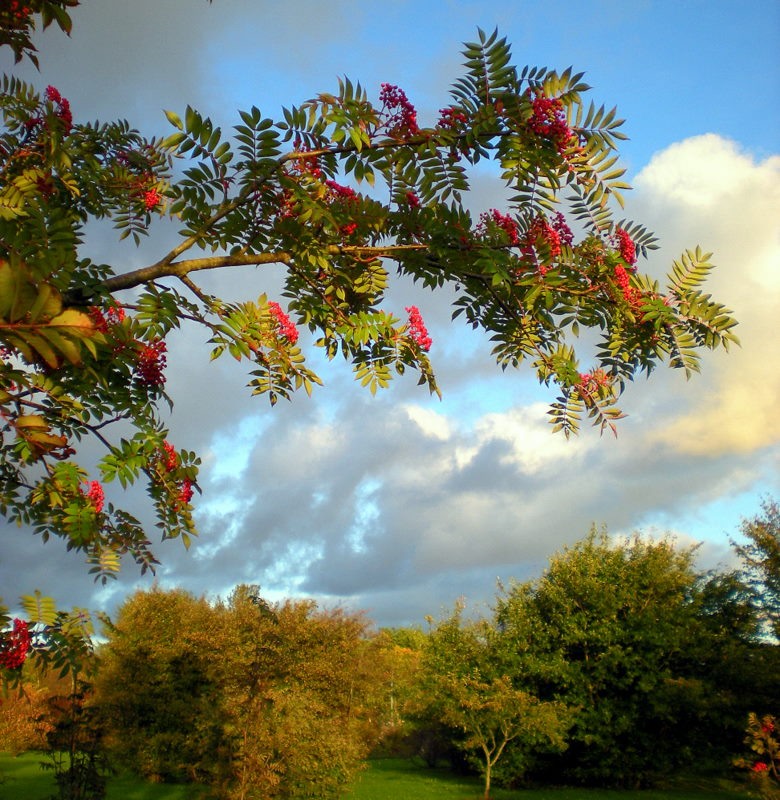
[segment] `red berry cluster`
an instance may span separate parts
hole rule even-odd
[[[558,211],[553,217],[551,222],[541,215],[536,216],[523,237],[522,246],[523,257],[533,263],[537,263],[536,253],[540,248],[544,250],[544,255],[554,259],[561,254],[563,246],[570,246],[573,240],[573,235],[562,214]],[[541,275],[544,276],[549,270],[549,263],[538,262],[537,266]]]
[[[356,199],[357,196],[355,191],[351,188],[340,184],[333,180],[327,180],[325,183],[328,189],[327,199],[329,202],[338,201],[348,201]]]
[[[437,124],[438,128],[446,130],[455,130],[465,125],[468,120],[467,115],[455,107],[448,107],[439,110],[439,118]]]
[[[141,383],[154,388],[161,388],[165,383],[164,370],[167,364],[166,354],[167,348],[166,343],[160,339],[152,342],[140,344],[140,348],[136,365],[136,376]]]
[[[307,155],[297,158],[291,162],[291,167],[292,171],[300,175],[309,175],[316,179],[322,178],[322,171],[319,165],[319,157],[315,155]],[[300,137],[296,137],[293,144],[294,151],[299,151],[303,146],[303,141]]]
[[[427,352],[430,348],[432,344],[432,340],[423,321],[420,311],[415,305],[404,308],[409,315],[409,334],[411,338],[422,350]]]
[[[91,503],[97,515],[102,512],[104,505],[104,492],[101,484],[97,481],[93,481],[89,483],[89,488],[85,494],[87,498]]]
[[[358,200],[358,196],[352,188],[344,186],[333,180],[327,180],[325,183],[327,190],[325,200],[328,204],[337,203],[341,203],[348,206],[353,204]],[[350,236],[356,232],[358,225],[354,220],[343,225],[339,229],[341,234],[346,237]]]
[[[625,300],[631,307],[633,312],[637,312],[642,302],[642,295],[640,291],[630,283],[630,277],[627,270],[620,264],[614,267],[615,280]]]
[[[167,473],[177,468],[178,463],[178,455],[173,445],[166,440],[163,445],[164,457],[162,461],[163,466]]]
[[[297,329],[287,314],[283,311],[278,303],[272,301],[267,304],[269,309],[277,324],[278,334],[282,337],[286,338],[290,344],[296,344],[299,334]]]
[[[9,669],[18,669],[23,665],[31,644],[31,637],[28,625],[24,620],[14,619],[13,630],[4,635],[0,640],[0,666]]]
[[[187,504],[192,500],[193,494],[193,487],[191,479],[184,478],[180,486],[179,493],[177,498],[180,503]]]
[[[561,155],[567,150],[574,135],[572,130],[567,123],[563,103],[560,98],[548,97],[539,91],[532,99],[532,114],[528,122],[529,129],[538,136],[550,141]]]
[[[477,233],[481,236],[485,236],[489,229],[491,223],[503,231],[507,235],[510,246],[515,246],[520,244],[520,238],[516,221],[507,214],[502,213],[496,209],[491,209],[487,212],[483,212],[480,216],[479,224],[477,226]]]
[[[158,464],[161,466],[165,473],[173,472],[179,465],[179,457],[173,445],[166,440],[163,444],[163,451],[159,456]],[[188,478],[183,478],[177,485],[177,490],[176,501],[174,505],[176,508],[181,504],[186,504],[191,501],[193,494],[193,482]]]
[[[618,228],[614,237],[616,245],[619,250],[621,258],[630,266],[634,266],[637,260],[636,249],[635,245],[629,234],[623,228]]]
[[[93,306],[88,309],[88,313],[92,319],[95,330],[101,333],[109,333],[111,329],[123,322],[126,316],[123,308],[115,304],[111,304],[105,312],[97,306]]]
[[[409,207],[416,208],[420,206],[420,200],[416,193],[412,191],[408,191],[404,194]]]
[[[558,235],[560,242],[563,246],[571,247],[573,243],[573,233],[568,225],[562,212],[556,212],[551,219],[551,225]]]
[[[147,211],[151,211],[159,205],[161,198],[160,193],[155,189],[151,189],[144,191],[143,197],[144,205]]]
[[[0,25],[12,28],[24,28],[29,24],[28,19],[32,11],[31,7],[16,0],[10,0],[7,9],[0,11]]]
[[[59,91],[54,86],[48,85],[45,92],[46,99],[57,105],[56,116],[61,120],[66,135],[71,131],[73,122],[72,113],[70,107],[69,101],[61,95]]]
[[[379,98],[383,105],[382,111],[386,116],[384,124],[388,135],[399,138],[406,138],[416,135],[419,131],[417,120],[417,113],[414,107],[409,101],[405,93],[397,86],[382,82]]]

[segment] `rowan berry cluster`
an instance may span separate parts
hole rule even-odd
[[[97,481],[93,481],[89,483],[89,487],[85,495],[93,507],[96,514],[100,514],[102,512],[104,505],[104,492],[101,484]]]
[[[634,266],[637,260],[636,249],[635,244],[628,233],[623,228],[618,228],[614,236],[615,244],[620,253],[621,258],[630,266]]]
[[[172,444],[166,440],[163,444],[162,453],[158,455],[157,463],[165,473],[170,473],[177,469],[180,463],[179,455]],[[193,482],[188,478],[184,478],[175,484],[177,489],[175,508],[180,505],[189,503],[193,495]]]
[[[409,316],[409,334],[411,338],[422,350],[427,352],[433,343],[425,325],[418,307],[414,306],[405,307],[405,309]]]
[[[177,499],[180,503],[187,504],[192,500],[193,494],[193,488],[192,481],[186,478],[181,483]]]
[[[350,187],[344,186],[333,180],[327,180],[325,184],[327,188],[327,193],[325,199],[328,204],[337,203],[341,203],[347,206],[354,205],[358,199],[356,192]],[[351,221],[340,226],[339,230],[342,235],[346,237],[351,236],[358,229],[358,225],[355,221]]]
[[[542,277],[548,272],[550,267],[548,260],[556,258],[561,254],[563,246],[571,246],[573,239],[573,235],[562,214],[558,211],[549,221],[542,214],[535,217],[522,239],[522,252],[524,259],[536,264]],[[544,258],[539,260],[538,255],[541,251]]]
[[[143,192],[143,200],[146,211],[151,211],[159,205],[161,198],[160,193],[155,189],[150,189]]]
[[[496,209],[491,209],[481,214],[475,230],[479,236],[483,237],[487,235],[493,225],[505,233],[511,246],[515,246],[520,244],[520,237],[517,222],[507,214],[504,214]]]
[[[57,109],[55,115],[61,120],[64,131],[66,135],[70,133],[73,123],[73,119],[69,101],[61,95],[59,91],[54,86],[48,85],[45,92],[46,99],[56,105]]]
[[[290,162],[290,167],[293,172],[299,175],[309,175],[313,178],[318,179],[322,178],[322,171],[319,165],[319,157],[315,155],[303,155]],[[304,144],[301,138],[298,135],[294,140],[293,147],[295,151],[300,151]]]
[[[610,382],[609,376],[603,369],[597,368],[590,372],[586,373],[580,373],[579,378],[579,383],[578,387],[580,391],[588,394],[596,392],[600,389],[608,386]]]
[[[559,154],[563,155],[570,145],[574,135],[566,120],[563,103],[560,98],[547,97],[540,90],[532,98],[532,114],[528,122],[529,129],[538,136],[551,142]]]
[[[32,11],[31,7],[16,0],[10,0],[8,7],[4,10],[0,11],[0,25],[11,28],[27,27],[28,23],[28,19]]]
[[[439,110],[439,118],[437,124],[438,128],[446,130],[454,130],[458,129],[466,124],[468,120],[467,115],[455,107],[448,107]]]
[[[296,344],[299,334],[297,328],[286,313],[281,308],[277,302],[272,301],[268,303],[268,307],[271,314],[276,320],[278,335],[287,339],[290,344]]]
[[[622,265],[618,264],[614,269],[615,282],[620,290],[624,299],[631,307],[634,312],[638,311],[642,301],[642,296],[640,291],[630,283],[630,277],[627,270]]]
[[[397,86],[382,82],[379,98],[383,105],[382,111],[385,116],[384,125],[389,136],[404,139],[416,135],[419,131],[417,120],[417,113],[404,92]]]
[[[149,343],[140,343],[136,368],[136,376],[142,384],[155,388],[160,388],[164,386],[165,380],[164,370],[167,364],[166,352],[168,347],[163,340],[156,340]]]
[[[173,445],[166,440],[163,445],[164,456],[164,460],[162,460],[162,465],[167,472],[174,470],[178,464],[178,455]]]
[[[120,306],[111,303],[105,312],[100,308],[96,306],[89,307],[88,311],[96,331],[103,333],[109,333],[116,326],[120,324],[124,321],[126,315],[124,309]]]
[[[0,637],[0,665],[6,669],[17,669],[21,667],[26,659],[31,643],[31,636],[27,622],[15,618],[12,630]]]

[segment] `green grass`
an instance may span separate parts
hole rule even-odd
[[[434,770],[411,761],[398,759],[377,759],[370,762],[367,769],[361,774],[355,787],[347,796],[348,800],[482,800],[482,783],[480,779],[454,776],[445,770]],[[611,791],[600,789],[569,789],[565,788],[529,789],[510,791],[496,788],[490,793],[493,800],[734,800],[744,800],[749,797],[746,793],[736,790],[711,786],[704,788],[693,788],[669,790],[631,791]]]
[[[482,800],[482,784],[479,778],[459,777],[441,769],[432,770],[413,761],[398,759],[377,759],[369,762],[367,769],[361,773],[352,791],[347,794],[345,800]],[[670,790],[618,791],[575,789],[537,789],[512,791],[496,789],[491,794],[492,800],[745,800],[749,795],[734,789],[710,786]],[[56,791],[52,772],[40,768],[42,754],[28,753],[16,757],[0,752],[0,774],[6,781],[0,785],[0,800],[46,800]],[[107,800],[197,800],[197,789],[190,785],[151,784],[129,775],[121,775],[110,779]]]
[[[42,754],[29,752],[15,757],[7,753],[0,753],[0,777],[4,780],[0,785],[0,800],[45,800],[55,794],[56,788],[53,772],[41,769],[40,764],[44,759]],[[199,794],[194,787],[186,785],[154,784],[145,782],[131,775],[119,775],[109,779],[107,796],[107,800],[195,800]]]

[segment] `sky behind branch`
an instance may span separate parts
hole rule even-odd
[[[270,410],[263,398],[250,398],[241,368],[223,361],[210,365],[202,331],[186,329],[171,342],[167,386],[176,404],[170,437],[177,447],[199,450],[204,460],[197,516],[202,535],[187,554],[177,541],[160,546],[159,583],[222,596],[239,582],[259,583],[270,598],[300,594],[365,610],[380,624],[420,624],[464,596],[475,603],[489,602],[501,580],[537,576],[552,552],[585,536],[591,524],[606,525],[614,535],[672,533],[683,543],[701,542],[700,564],[726,563],[742,517],[757,514],[761,497],[778,494],[780,469],[780,368],[776,330],[780,293],[780,3],[770,1],[500,2],[259,2],[255,0],[87,0],[73,12],[73,36],[49,30],[38,38],[41,72],[0,56],[0,67],[40,86],[57,85],[79,120],[126,118],[148,135],[168,133],[164,109],[181,113],[189,103],[227,130],[238,121],[237,110],[255,105],[272,117],[349,77],[376,97],[382,81],[400,85],[429,125],[448,102],[448,87],[460,75],[461,43],[497,26],[512,45],[515,63],[585,71],[595,104],[616,105],[630,139],[620,150],[634,190],[627,197],[626,215],[658,233],[662,247],[641,268],[662,277],[683,250],[700,244],[718,265],[709,288],[740,320],[741,349],[704,356],[702,375],[690,379],[664,369],[628,388],[617,440],[587,428],[572,442],[551,434],[545,411],[554,394],[538,387],[528,372],[502,373],[494,366],[486,339],[450,323],[449,300],[402,284],[389,297],[399,312],[412,301],[420,306],[434,340],[431,352],[445,399],[429,399],[410,376],[375,398],[359,388],[345,365],[312,361],[327,383],[311,400],[301,397]],[[8,602],[38,586],[47,590],[62,604],[111,608],[136,585],[150,585],[128,565],[120,580],[104,589],[93,585],[80,558],[9,527],[1,533],[0,592]],[[86,243],[89,255],[127,271],[155,260],[174,239],[164,227],[137,251],[97,225]],[[244,268],[205,276],[205,288],[233,297],[279,292],[279,268]],[[503,195],[492,174],[476,172],[472,204],[476,210],[502,205]]]

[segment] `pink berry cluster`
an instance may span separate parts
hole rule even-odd
[[[432,340],[428,333],[420,312],[417,306],[411,306],[404,308],[409,316],[409,334],[411,338],[421,350],[428,352],[432,344]]]
[[[357,201],[358,197],[355,191],[350,187],[344,186],[333,180],[327,180],[325,184],[327,188],[327,192],[325,200],[328,204],[342,204],[346,206],[352,205]],[[346,237],[350,236],[356,232],[359,224],[353,220],[340,226],[339,230],[342,235]]]
[[[559,154],[563,155],[570,145],[574,135],[572,130],[567,123],[563,103],[560,98],[546,96],[539,90],[532,98],[532,113],[528,123],[528,128],[536,135],[551,142]]]
[[[17,669],[21,667],[26,659],[31,643],[31,636],[28,625],[25,621],[15,618],[12,631],[0,636],[0,665],[6,669]]]
[[[609,385],[610,382],[609,377],[603,369],[597,368],[590,372],[586,373],[580,373],[579,378],[579,387],[582,392],[588,393],[598,392],[598,390]]]
[[[139,347],[136,369],[136,377],[144,385],[155,388],[160,388],[164,386],[165,380],[164,370],[167,364],[167,346],[165,342],[159,339],[148,343],[141,343]]]
[[[382,83],[379,98],[383,105],[382,111],[385,115],[384,125],[389,136],[404,139],[416,135],[419,131],[417,120],[417,113],[404,92],[397,86],[387,83]]]
[[[287,339],[290,344],[296,344],[299,334],[296,327],[289,317],[281,308],[277,302],[272,301],[268,303],[268,307],[271,314],[276,320],[278,335]]]

